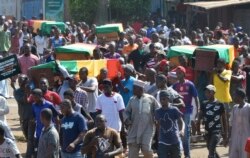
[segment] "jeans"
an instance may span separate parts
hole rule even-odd
[[[216,133],[211,133],[210,135],[210,133],[206,135],[206,138],[207,148],[209,152],[208,158],[219,158],[219,156],[216,151],[216,147],[220,140],[221,136],[222,135],[218,132]]]
[[[183,145],[184,153],[185,157],[190,157],[190,142],[191,126],[191,114],[187,114],[189,113],[185,114],[184,115],[184,119],[183,117],[185,125],[185,129],[183,141]]]
[[[74,153],[69,153],[61,152],[61,158],[84,158],[84,156],[80,153],[82,152],[78,151]]]
[[[180,144],[178,143],[179,144],[170,145],[166,145],[159,143],[158,148],[157,155],[158,153],[158,158],[181,158]]]

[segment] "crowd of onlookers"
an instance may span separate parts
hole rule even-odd
[[[11,96],[8,91],[9,83],[14,90],[14,97],[17,102],[21,128],[27,141],[26,157],[50,158],[54,157],[71,158],[90,157],[94,158],[127,156],[131,158],[137,158],[140,151],[147,158],[152,158],[155,151],[159,158],[181,158],[183,149],[185,158],[191,158],[190,147],[191,142],[196,142],[196,136],[203,135],[206,141],[209,153],[208,158],[219,158],[216,148],[217,144],[229,145],[229,158],[247,158],[247,154],[250,150],[249,143],[245,146],[247,139],[250,135],[250,105],[248,101],[250,97],[250,73],[249,38],[242,27],[236,27],[232,22],[228,28],[219,22],[216,28],[206,28],[188,31],[184,28],[179,28],[174,24],[168,24],[164,18],[157,24],[152,20],[124,27],[124,32],[120,32],[117,41],[111,41],[105,37],[97,37],[95,31],[96,25],[90,26],[84,22],[72,23],[66,22],[67,27],[64,33],[58,27],[52,27],[50,35],[44,35],[40,29],[35,30],[25,21],[7,20],[4,16],[0,16],[0,52],[1,58],[16,54],[19,64],[22,74],[0,81],[0,132],[0,157],[20,157],[14,138],[7,124],[5,116],[9,111],[6,99]],[[109,69],[102,68],[99,75],[95,77],[89,77],[89,70],[85,67],[80,68],[78,75],[72,75],[56,59],[54,48],[75,43],[97,44],[89,60],[108,59],[118,59],[123,68],[123,72],[118,73],[115,78],[108,78]],[[190,58],[184,54],[177,57],[178,65],[166,57],[172,46],[187,45],[206,46],[204,45],[223,44],[233,45],[235,58],[230,68],[224,59],[218,58],[212,72],[206,71],[196,71],[192,66]],[[29,72],[31,67],[51,61],[55,63],[58,70],[54,77],[55,83],[49,83],[48,78],[40,78],[38,87],[34,85]]]

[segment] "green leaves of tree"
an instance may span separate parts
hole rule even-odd
[[[117,21],[123,21],[123,22],[127,21],[131,21],[139,19],[142,20],[147,17],[148,17],[149,14],[150,0],[110,0],[111,9],[112,19],[114,19]]]
[[[69,2],[70,8],[70,13],[73,20],[78,22],[80,21],[84,21],[89,23],[93,23],[95,19],[96,12],[98,5],[98,0],[70,0],[70,4]]]
[[[109,5],[103,6],[101,7],[110,7],[111,20],[114,21],[125,22],[129,21],[133,21],[137,19],[143,20],[145,18],[149,16],[149,11],[151,0],[109,0]],[[99,1],[103,1],[101,0],[70,0],[70,9],[71,17],[76,21],[85,21],[89,23],[93,23],[95,19],[97,13],[98,5],[100,5]],[[107,16],[109,15],[104,15]]]

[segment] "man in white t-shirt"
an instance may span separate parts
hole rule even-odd
[[[5,133],[4,127],[0,126],[0,157],[9,158],[21,158],[20,153],[14,141],[8,138],[6,138],[4,137]]]
[[[42,57],[44,50],[45,47],[46,49],[46,40],[44,36],[42,35],[42,31],[39,29],[37,29],[37,31],[38,35],[36,36],[35,36],[34,40],[35,38],[35,43],[37,47],[37,51],[40,57],[41,55]]]
[[[98,83],[96,78],[92,78],[88,77],[88,69],[86,67],[82,67],[79,71],[79,76],[81,80],[80,84],[79,82],[79,87],[87,92],[88,98],[88,102],[89,104],[88,109],[87,109],[93,119],[95,119],[96,111],[96,102],[98,95]]]
[[[123,121],[123,116],[122,114],[125,107],[123,99],[121,95],[112,91],[112,81],[108,79],[104,79],[102,83],[103,83],[103,94],[99,95],[97,99],[97,101],[96,108],[98,112],[102,113],[105,117],[107,121],[107,126],[114,129],[118,132],[120,132],[123,130],[124,130],[122,125]]]
[[[7,115],[9,112],[9,108],[7,104],[7,100],[2,96],[0,94],[0,120],[4,122],[6,125],[7,123],[5,115]]]

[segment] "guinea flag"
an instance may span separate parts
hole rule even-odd
[[[66,68],[69,74],[78,74],[80,68],[85,67],[88,69],[89,73],[88,77],[97,77],[99,74],[101,69],[103,68],[107,68],[108,70],[108,78],[112,79],[116,78],[119,72],[123,74],[123,70],[119,60],[115,59],[103,59],[99,60],[79,60],[59,61],[60,65]],[[50,83],[53,83],[55,74],[59,72],[59,70],[57,66],[55,61],[51,61],[51,62],[32,67],[29,72],[31,78],[35,83],[37,86],[39,83],[40,78],[44,77],[48,79]]]
[[[108,76],[109,78],[113,78],[117,76],[118,72],[123,72],[122,67],[118,59],[102,59],[100,60],[75,60],[63,61],[59,61],[60,65],[61,65],[66,68],[70,75],[71,74],[76,74],[79,72],[80,68],[85,67],[88,69],[89,73],[89,77],[95,77],[100,74],[99,73],[102,68],[107,68],[108,70]],[[32,67],[31,70],[42,69],[50,69],[53,71],[51,72],[56,72],[56,63],[55,61],[51,61],[51,62]]]

